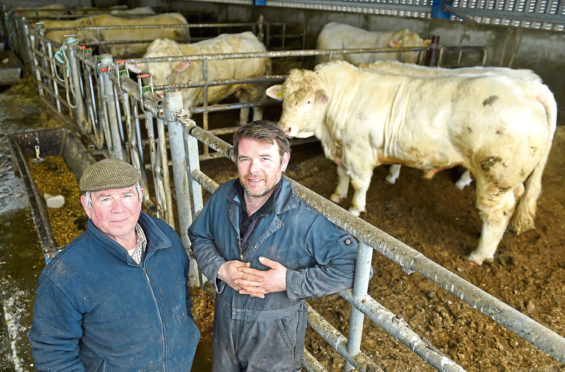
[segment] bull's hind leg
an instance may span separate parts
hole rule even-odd
[[[477,204],[483,224],[481,235],[478,246],[470,255],[468,259],[476,264],[481,265],[485,260],[492,261],[498,245],[501,240],[510,220],[516,204],[516,197],[522,187],[521,184],[513,188],[506,188],[502,189],[482,179],[477,179]]]
[[[241,104],[248,104],[250,99],[250,97],[249,93],[246,89],[242,88],[241,88],[236,91],[236,96]],[[239,125],[244,125],[248,122],[249,116],[249,107],[242,107],[240,110],[240,114]]]
[[[246,94],[240,94],[239,98],[241,103],[257,102],[265,98],[265,89],[260,88],[250,84],[242,87],[241,90]],[[263,119],[263,106],[256,106],[252,107],[253,113],[253,119],[254,121]],[[240,115],[240,123],[245,124],[249,118],[249,108],[241,108]]]
[[[393,184],[395,183],[399,176],[401,165],[397,164],[391,164],[389,167],[389,173],[387,177],[385,178],[388,183]]]

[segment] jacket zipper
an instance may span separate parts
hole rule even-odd
[[[159,318],[161,326],[161,330],[163,343],[162,349],[163,359],[163,371],[167,371],[166,364],[166,339],[165,335],[164,324],[161,312],[153,287],[151,283],[151,281],[147,272],[145,266],[141,266],[142,269],[149,286],[151,294],[155,304]]]

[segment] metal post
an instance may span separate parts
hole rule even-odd
[[[192,270],[197,267],[196,261],[191,254],[190,248],[190,242],[188,238],[187,231],[192,222],[191,201],[186,164],[186,158],[185,149],[183,141],[183,127],[177,116],[182,111],[183,105],[182,95],[180,91],[165,92],[165,110],[164,114],[166,123],[168,127],[170,150],[172,160],[173,172],[177,203],[177,214],[179,217],[179,232],[184,245],[188,252],[191,259],[190,265]],[[199,285],[198,277],[189,277],[191,285]]]
[[[76,105],[75,112],[75,121],[78,125],[78,128],[81,132],[81,134],[85,135],[84,128],[86,128],[86,119],[84,109],[84,97],[83,90],[80,83],[81,79],[79,62],[75,48],[78,44],[78,40],[68,45],[69,55],[69,59],[71,78],[71,84],[75,93],[75,101]]]
[[[108,150],[111,157],[124,160],[125,158],[122,146],[122,143],[116,115],[116,108],[114,91],[113,86],[108,73],[109,66],[112,64],[112,55],[106,54],[101,56],[101,66],[100,70],[104,88],[104,98],[106,112],[112,140],[112,146],[108,146]]]
[[[33,63],[33,58],[31,48],[29,26],[27,22],[25,22],[25,18],[24,17],[22,27],[23,35],[19,38],[24,41],[23,42],[25,47],[23,55],[25,56],[25,59],[24,64],[27,68],[31,68],[31,67]]]
[[[169,141],[171,152],[171,158],[173,165],[173,174],[177,199],[177,214],[179,217],[179,225],[180,235],[190,259],[189,281],[191,286],[199,287],[201,283],[198,265],[190,247],[190,241],[186,232],[192,223],[191,203],[190,190],[186,165],[186,159],[183,124],[178,119],[178,115],[182,110],[182,94],[178,91],[173,92],[165,92],[165,120],[168,125],[169,131]],[[197,149],[199,144],[196,144]]]
[[[371,247],[360,241],[358,249],[353,290],[353,295],[358,298],[362,298],[367,295],[368,291],[369,280],[371,276],[371,266],[373,250]],[[350,324],[347,348],[348,355],[354,356],[359,353],[361,344],[364,316],[362,312],[353,306],[351,306]],[[348,362],[346,362],[345,369],[346,372],[353,370],[355,367]]]

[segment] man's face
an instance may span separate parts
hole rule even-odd
[[[87,204],[85,195],[81,197],[81,202],[88,216],[97,227],[105,234],[114,240],[120,243],[135,236],[135,228],[140,214],[142,203],[138,194],[135,186],[127,188],[115,189],[93,192],[91,193],[92,207],[90,208]]]
[[[279,182],[288,164],[290,156],[288,152],[283,155],[282,160],[279,153],[279,149],[277,143],[271,143],[248,138],[241,138],[239,142],[237,163],[239,179],[248,196],[254,198],[268,197],[277,183]]]

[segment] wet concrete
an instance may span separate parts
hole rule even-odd
[[[18,94],[13,94],[4,87],[0,93],[0,288],[1,312],[0,326],[0,371],[34,371],[30,347],[27,341],[27,335],[30,326],[37,279],[44,266],[44,262],[34,225],[32,221],[28,198],[23,182],[14,172],[9,152],[7,134],[37,129],[41,127],[41,108],[37,99],[21,100]]]

